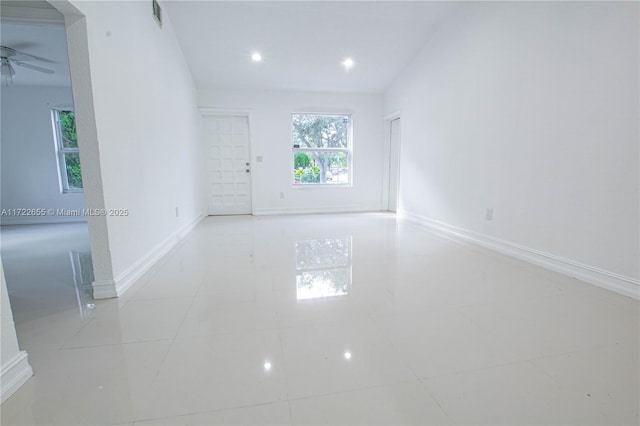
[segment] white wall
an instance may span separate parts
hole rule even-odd
[[[84,208],[84,198],[82,193],[71,193],[65,194],[61,192],[51,118],[51,109],[58,107],[73,107],[72,96],[70,87],[43,87],[10,86],[2,88],[1,104],[1,209],[29,208],[34,209],[66,209],[75,210]],[[3,224],[45,223],[85,220],[84,217],[76,217],[49,215],[45,216],[5,216],[1,218]]]
[[[251,134],[254,214],[367,211],[381,210],[382,140],[382,98],[378,95],[364,95],[263,91],[201,90],[197,93],[199,107],[250,111],[250,130]],[[292,167],[291,116],[292,112],[344,112],[352,114],[353,134],[353,187],[293,187],[291,180]],[[262,156],[262,163],[256,162],[256,156]],[[282,191],[284,198],[279,198]]]
[[[27,353],[19,349],[6,283],[1,260],[0,261],[0,294],[1,312],[0,325],[1,329],[0,364],[1,401],[3,402],[10,396],[28,379],[32,376],[33,372],[28,362]]]
[[[150,2],[95,2],[71,1],[72,5],[86,18],[70,21],[68,4],[53,4],[66,14],[70,49],[83,48],[73,31],[81,32],[85,19],[88,44],[92,104],[86,106],[95,110],[95,135],[98,150],[91,150],[99,164],[105,209],[128,209],[128,216],[107,216],[104,243],[109,245],[110,266],[116,287],[120,293],[178,239],[181,232],[193,224],[203,212],[200,139],[201,120],[196,107],[195,87],[172,28],[169,16],[165,10],[163,28],[159,27],[152,15]],[[75,58],[71,52],[72,86],[76,84],[74,77]],[[87,99],[84,93],[74,93],[74,97]],[[76,100],[78,123],[82,113]],[[92,239],[92,251],[95,257],[95,244]],[[107,289],[100,294],[109,295]]]
[[[401,207],[405,212],[448,224],[479,236],[518,245],[533,256],[536,251],[589,273],[602,274],[637,293],[639,270],[639,76],[638,2],[502,2],[465,5],[444,23],[384,96],[384,112],[402,110]],[[485,221],[486,208],[494,208],[493,221]]]

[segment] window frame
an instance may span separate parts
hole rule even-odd
[[[66,166],[65,155],[75,153],[79,155],[79,148],[65,148],[64,146],[59,116],[61,112],[75,112],[73,108],[57,107],[51,109],[51,114],[55,148],[60,190],[62,194],[75,193],[80,193],[84,192],[84,188],[74,188],[69,186],[68,177]]]
[[[299,111],[297,112],[292,112],[290,117],[291,153],[291,177],[291,186],[298,189],[309,188],[353,188],[353,140],[354,114],[351,112],[319,112]],[[293,117],[296,115],[327,116],[344,116],[348,117],[349,121],[347,133],[347,148],[295,148],[293,141],[293,130],[294,132]],[[347,154],[348,183],[295,183],[295,152],[343,152]]]

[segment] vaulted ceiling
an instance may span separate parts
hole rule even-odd
[[[440,22],[457,6],[458,2],[416,1],[181,1],[166,0],[162,3],[173,26],[198,88],[214,88],[372,93],[382,93],[423,45]],[[54,19],[57,12],[44,1],[2,1],[2,44],[52,61],[45,64],[35,64],[56,70],[55,74],[49,75],[22,68],[16,70],[15,85],[31,85],[66,86],[70,84],[64,27]],[[39,19],[44,16],[48,22],[39,26],[20,21],[28,6]],[[350,57],[356,64],[347,71],[340,63]],[[264,59],[258,63],[252,61],[250,55],[259,51]],[[6,19],[7,14],[16,14],[20,19]]]
[[[217,88],[379,93],[385,89],[425,43],[429,35],[457,4],[450,2],[382,1],[168,1],[164,3],[197,86],[201,88]],[[355,65],[348,72],[340,63],[348,57],[353,58]],[[252,52],[260,52],[263,58],[262,63],[251,62]]]

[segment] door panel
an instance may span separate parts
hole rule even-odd
[[[244,116],[203,116],[203,127],[206,149],[206,168],[208,215],[241,214],[252,214],[251,195],[249,132],[248,119]]]

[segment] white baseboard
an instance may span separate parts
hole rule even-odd
[[[282,215],[305,214],[318,214],[341,213],[372,212],[380,212],[380,206],[371,207],[365,206],[329,206],[327,207],[305,208],[255,208],[253,211],[253,215],[259,216],[264,215]]]
[[[23,225],[46,224],[77,223],[87,223],[86,217],[82,216],[10,216],[12,217],[6,216],[1,218],[0,225],[4,226],[9,225]]]
[[[401,212],[398,216],[453,237],[476,244],[507,255],[578,279],[586,282],[621,294],[636,299],[640,299],[640,280],[624,276],[534,249],[482,234],[453,226],[422,216],[407,212]]]
[[[93,299],[105,299],[119,297],[116,289],[116,285],[114,280],[101,280],[99,281],[93,281],[92,285],[93,289]]]
[[[25,383],[33,374],[32,368],[28,362],[28,354],[24,351],[20,351],[9,361],[4,365],[1,366],[1,372],[0,376],[1,384],[1,402],[3,403]]]
[[[160,243],[153,248],[144,256],[112,280],[94,281],[92,285],[94,299],[101,299],[119,297],[160,260],[176,246],[205,216],[202,213],[181,227]]]

